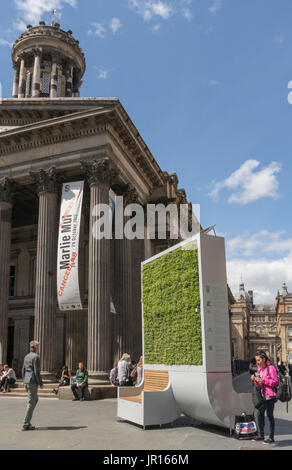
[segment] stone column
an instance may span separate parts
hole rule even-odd
[[[115,240],[115,299],[118,312],[120,329],[119,334],[120,358],[123,353],[127,353],[131,355],[132,359],[136,360],[137,351],[142,349],[136,343],[140,344],[141,333],[140,328],[141,322],[136,314],[137,299],[135,297],[137,294],[137,282],[139,282],[139,277],[135,267],[136,261],[135,252],[135,248],[141,240],[130,240],[125,237],[121,240]],[[124,210],[128,204],[135,204],[139,203],[137,191],[129,185],[127,190],[123,195]],[[128,216],[123,219],[124,226],[131,217]]]
[[[116,172],[112,168],[108,159],[89,162],[81,162],[87,177],[90,189],[90,215],[89,238],[89,269],[88,292],[88,345],[87,366],[89,373],[91,383],[100,383],[108,380],[108,373],[112,366],[111,329],[110,296],[110,277],[109,273],[110,251],[110,240],[105,238],[98,240],[94,234],[93,225],[95,221],[92,215],[94,207],[100,204],[104,204],[109,205],[109,192],[110,186],[116,176]]]
[[[73,96],[76,97],[80,97],[80,91],[82,80],[81,81],[81,76],[80,72],[77,72],[76,74],[75,81],[73,81]]]
[[[39,196],[38,237],[37,248],[36,282],[35,297],[35,316],[34,335],[36,340],[40,342],[41,371],[44,381],[55,381],[56,335],[56,309],[57,305],[56,284],[56,278],[58,222],[57,191],[57,177],[54,167],[47,171],[41,170],[35,173],[31,173],[32,180],[36,185]]]
[[[21,59],[20,66],[19,86],[18,93],[18,98],[25,98],[26,90],[26,74],[25,59],[24,55],[21,55],[20,58]]]
[[[65,329],[66,334],[65,361],[68,366],[70,370],[76,371],[78,367],[78,363],[82,361],[85,365],[86,357],[84,340],[85,330],[85,319],[83,311],[69,311],[71,312],[66,312]]]
[[[34,61],[33,79],[32,86],[32,97],[39,97],[40,95],[40,88],[41,68],[41,53],[39,50],[35,50],[34,53],[35,54]]]
[[[58,57],[57,55],[53,55],[52,58],[52,65],[51,80],[50,93],[50,97],[53,98],[57,97],[58,77],[58,72],[57,68],[58,62]]]
[[[13,66],[15,72],[14,73],[13,89],[12,94],[13,98],[18,98],[19,80],[20,73],[20,68],[19,63],[15,62]]]
[[[7,178],[6,178],[0,182],[0,261],[1,259],[0,266],[0,363],[5,363],[7,356],[8,317],[9,280],[10,268],[11,227],[12,210],[13,190],[13,183]]]
[[[71,63],[67,63],[66,68],[66,97],[72,97],[73,87],[73,66]]]
[[[28,353],[29,349],[29,343],[30,339],[29,335],[30,331],[30,316],[20,316],[18,317],[14,317],[14,340],[13,363],[13,367],[18,377],[21,377],[21,373],[23,362],[24,356]]]

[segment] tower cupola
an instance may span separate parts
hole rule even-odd
[[[15,41],[12,51],[12,59],[15,72],[13,86],[13,98],[34,98],[45,97],[49,98],[64,97],[79,97],[82,80],[86,67],[85,57],[79,45],[79,41],[74,38],[71,30],[67,31],[62,30],[59,23],[52,22],[52,26],[47,26],[42,20],[37,27],[33,27],[29,24],[26,31]]]

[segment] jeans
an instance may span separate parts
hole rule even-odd
[[[32,416],[35,408],[38,401],[38,385],[36,384],[25,384],[25,387],[28,394],[28,404],[26,410],[23,426],[25,427],[30,425],[31,423]]]
[[[274,407],[276,400],[277,399],[273,398],[269,400],[265,400],[265,405],[263,409],[259,410],[257,418],[258,420],[258,426],[259,432],[258,434],[262,437],[264,437],[264,419],[265,411],[266,409],[269,426],[269,438],[274,439],[275,422],[273,413],[274,411]]]
[[[82,384],[80,390],[80,398],[84,398],[84,392],[85,388],[89,387],[88,386],[88,383],[86,382]],[[78,389],[77,385],[76,383],[71,386],[71,389],[74,395],[74,397],[78,399],[78,395],[76,389]]]
[[[0,390],[3,385],[5,391],[7,390],[7,386],[10,385],[14,385],[15,381],[15,379],[6,377],[4,377],[4,378],[0,383]]]

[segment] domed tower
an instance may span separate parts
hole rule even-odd
[[[37,27],[33,27],[29,24],[26,31],[15,41],[12,51],[12,59],[15,72],[13,86],[13,98],[34,98],[45,97],[49,98],[64,97],[79,97],[82,80],[86,67],[85,57],[79,45],[79,41],[73,38],[71,30],[67,31],[62,30],[59,23],[53,23],[49,27],[42,20]]]

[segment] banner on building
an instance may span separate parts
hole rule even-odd
[[[77,182],[67,183],[63,184],[60,215],[59,230],[57,266],[57,291],[58,303],[60,310],[78,310],[82,309],[80,295],[78,271],[79,259],[79,241],[82,203],[84,183],[82,180]]]
[[[113,223],[115,211],[116,201],[116,194],[110,188],[109,195],[109,203],[111,210],[111,218],[112,216],[111,225],[113,231]],[[112,294],[110,297],[110,312],[115,314],[117,313],[114,304]]]

